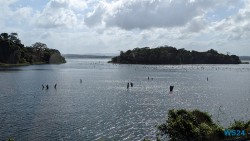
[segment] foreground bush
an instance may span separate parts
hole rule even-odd
[[[226,137],[223,128],[212,121],[211,117],[208,113],[199,111],[200,110],[195,110],[191,111],[182,109],[180,110],[169,110],[167,122],[158,126],[159,133],[157,139],[158,140],[167,140],[168,138],[172,141],[219,141],[231,139],[236,139],[236,137]],[[249,128],[250,122],[245,123],[242,121],[234,121],[234,123],[227,129],[236,130],[245,130]],[[240,138],[244,140],[247,137],[242,137]]]

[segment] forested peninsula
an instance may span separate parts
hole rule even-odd
[[[160,46],[162,47],[152,48],[147,47],[141,48],[136,48],[132,50],[129,50],[125,52],[121,51],[119,56],[113,57],[110,63],[129,64],[238,64],[242,63],[238,56],[234,55],[230,55],[228,54],[226,55],[219,53],[215,50],[211,49],[205,52],[191,51],[186,50],[182,48],[183,49],[176,49],[175,47],[167,46]]]
[[[57,64],[66,63],[65,59],[58,50],[48,48],[46,44],[38,42],[35,43],[31,46],[24,46],[19,38],[17,33],[10,33],[12,34],[5,33],[1,33],[0,36],[0,66],[17,66],[22,65],[43,64]]]

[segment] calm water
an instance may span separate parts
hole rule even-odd
[[[250,65],[177,65],[119,65],[107,64],[108,59],[67,59],[68,63],[60,65],[40,65],[14,68],[11,70],[0,69],[0,140],[5,140],[9,137],[13,138],[17,141],[24,140],[40,141],[44,140],[53,141],[57,140],[62,141],[82,140],[86,141],[99,140],[142,140],[143,138],[154,139],[156,130],[155,126],[165,121],[168,109],[177,108],[198,109],[206,111],[212,114],[214,121],[220,122],[225,127],[229,125],[234,119],[250,120]],[[134,87],[127,90],[126,83],[133,81]],[[49,90],[42,90],[42,84],[49,84]],[[174,85],[174,93],[169,93],[169,85]],[[55,83],[57,83],[57,89],[52,88]],[[153,77],[153,80],[147,80],[148,76]],[[82,78],[82,84],[79,83]],[[209,80],[205,80],[208,76]]]

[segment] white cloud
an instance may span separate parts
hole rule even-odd
[[[33,9],[30,7],[22,7],[16,10],[16,11],[12,13],[12,17],[16,18],[14,19],[16,20],[20,23],[22,23],[27,20],[30,20],[31,14],[32,16]]]
[[[50,0],[49,3],[51,8],[67,8],[76,9],[80,10],[86,8],[87,6],[87,1],[85,0]]]
[[[219,21],[214,22],[210,24],[210,30],[211,32],[215,32],[219,35],[220,35],[230,41],[231,40],[238,40],[242,39],[249,38],[250,34],[250,4],[249,0],[246,0],[245,3],[244,7],[243,7],[234,15],[232,15],[223,19]]]
[[[137,28],[141,29],[145,29],[157,27],[163,27],[167,28],[184,26],[195,18],[203,15],[210,10],[219,5],[227,4],[227,6],[234,5],[237,1],[232,2],[212,0],[209,1],[205,0],[194,0],[190,1],[176,0],[171,1],[163,0],[152,0],[148,1],[144,0],[120,0],[118,1],[114,1],[110,3],[106,2],[100,2],[99,6],[96,7],[89,15],[85,17],[85,23],[90,26],[105,23],[109,27],[117,26],[123,29],[129,30]]]
[[[4,24],[6,20],[8,20],[12,13],[12,11],[10,7],[10,5],[14,4],[17,0],[10,0],[6,1],[0,1],[0,10],[1,8],[0,17],[0,23],[3,24]]]
[[[35,22],[39,27],[46,28],[64,27],[74,27],[72,26],[76,25],[77,21],[76,15],[71,10],[65,9],[59,9],[55,10],[56,9],[52,10],[45,11],[38,15]]]
[[[75,1],[63,0],[50,0],[52,1],[48,2],[46,6],[42,12],[37,14],[33,22],[39,27],[46,28],[66,27],[70,28],[75,26],[77,23],[77,16],[74,10],[70,8],[71,5],[76,6],[74,2],[77,2],[74,0]]]
[[[32,8],[27,6],[25,7],[20,7],[22,6],[17,7],[16,4],[19,1],[17,0],[11,0],[7,1],[0,1],[0,10],[1,8],[0,17],[0,28],[2,31],[3,32],[15,32],[20,31],[20,27],[30,26],[29,22],[32,20],[31,18],[33,14],[33,10]]]
[[[86,8],[88,3],[87,2],[86,0],[69,0],[69,6],[73,8],[78,10],[82,10]]]

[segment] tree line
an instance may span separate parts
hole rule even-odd
[[[30,46],[26,46],[26,47],[22,44],[20,39],[18,38],[18,34],[16,33],[9,33],[11,34],[5,33],[1,33],[0,36],[0,63],[11,64],[27,63],[31,64],[40,63],[66,63],[65,59],[58,50],[48,48],[46,44],[39,42],[37,42]]]
[[[147,47],[141,48],[135,48],[132,50],[128,50],[125,52],[121,51],[119,56],[113,57],[111,61],[110,60],[111,63],[132,64],[240,64],[241,62],[238,56],[234,55],[228,55],[230,54],[225,55],[217,52],[216,50],[212,49],[209,50],[205,52],[191,51],[185,50],[184,48],[180,49],[176,49],[175,47],[168,46],[164,45],[166,46],[162,46],[155,48],[151,48]]]

